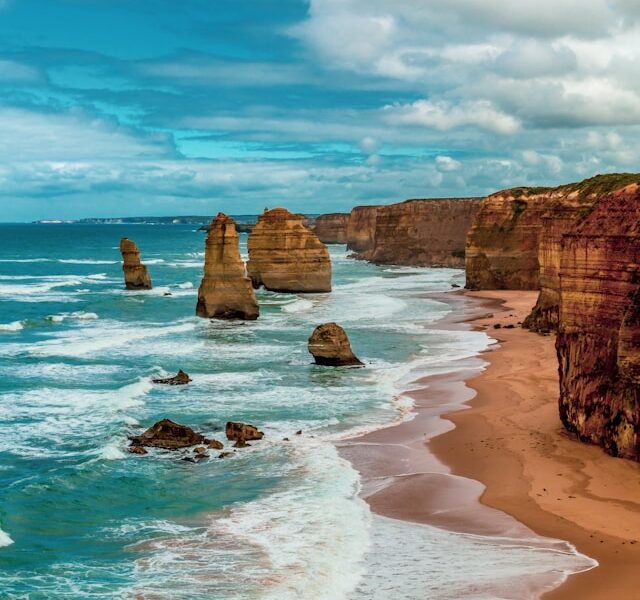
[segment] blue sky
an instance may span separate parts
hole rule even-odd
[[[303,212],[345,211],[358,204],[398,201],[410,197],[481,195],[508,186],[553,184],[576,180],[601,172],[638,171],[640,144],[640,2],[627,0],[274,0],[0,0],[0,219],[6,221],[93,216],[238,213],[258,212],[265,206],[281,205]]]

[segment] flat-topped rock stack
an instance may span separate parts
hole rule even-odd
[[[147,267],[140,262],[140,252],[135,242],[125,237],[120,240],[120,249],[123,260],[123,270],[126,290],[145,290],[152,289],[151,279],[149,275]]]
[[[249,260],[247,264],[248,274],[255,288],[262,286],[269,290],[280,292],[309,293],[331,291],[331,263],[328,249],[305,224],[305,218],[301,215],[293,214],[283,207],[270,210],[266,210],[259,218],[248,239]]]
[[[198,291],[196,314],[204,318],[255,320],[259,314],[259,308],[250,280],[246,275],[245,266],[241,258],[239,248],[239,236],[236,230],[234,220],[220,212],[211,223],[206,241],[205,254],[204,276]]]

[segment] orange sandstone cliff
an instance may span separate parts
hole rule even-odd
[[[465,262],[468,289],[539,289],[539,262],[538,258],[539,240],[542,227],[542,218],[552,201],[549,197],[550,190],[546,188],[518,188],[499,192],[488,196],[482,203],[467,237]]]
[[[561,243],[564,235],[571,232],[590,212],[603,195],[632,183],[640,181],[640,176],[631,174],[607,174],[594,177],[581,182],[562,186],[551,191],[550,198],[555,199],[542,218],[542,226],[540,235],[538,257],[540,272],[540,292],[536,305],[525,321],[524,326],[533,330],[543,332],[556,330],[558,325]]]
[[[151,289],[152,285],[147,267],[140,262],[140,252],[135,242],[125,237],[120,240],[120,249],[123,259],[123,270],[126,289],[130,290]]]
[[[357,252],[364,252],[369,250],[373,247],[374,243],[376,227],[376,221],[378,206],[357,206],[352,209],[347,225],[347,249]]]
[[[369,250],[360,253],[358,257],[379,264],[393,264],[419,266],[450,267],[464,267],[465,246],[467,234],[473,220],[480,207],[482,198],[462,198],[458,199],[414,199],[377,208],[375,233],[372,245]]]
[[[328,249],[305,224],[303,216],[294,214],[283,208],[270,209],[266,210],[259,218],[248,239],[249,260],[247,264],[248,273],[255,288],[263,285],[268,290],[284,292],[331,292],[331,263]]]
[[[347,243],[347,227],[350,215],[349,213],[331,213],[318,216],[315,221],[314,231],[320,241],[326,244],[343,244]]]
[[[637,183],[602,196],[589,215],[564,236],[561,243],[559,300],[560,304],[558,335],[556,345],[559,362],[560,384],[560,414],[563,424],[583,441],[599,444],[614,455],[640,460],[640,189]]]
[[[254,320],[258,317],[259,309],[250,279],[245,275],[245,266],[239,253],[239,239],[234,220],[220,212],[211,223],[206,241],[204,275],[198,291],[196,314],[205,318]]]

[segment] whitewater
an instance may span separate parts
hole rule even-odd
[[[202,273],[204,235],[189,226],[0,225],[0,414],[0,597],[15,600],[95,598],[331,600],[393,598],[498,598],[506,581],[587,568],[582,557],[570,550],[461,534],[374,516],[361,496],[360,474],[337,452],[334,442],[411,417],[411,401],[405,394],[419,378],[457,368],[455,363],[485,350],[493,341],[483,332],[441,330],[434,324],[452,310],[446,302],[429,296],[465,283],[459,270],[381,267],[348,259],[344,246],[332,246],[334,290],[331,294],[294,295],[258,291],[261,317],[253,323],[212,322],[195,317],[196,293]],[[127,453],[127,439],[165,416],[221,441],[226,420],[251,422],[265,432],[265,439],[227,459],[191,462],[186,452],[153,451],[142,457]],[[328,369],[312,365],[305,343],[316,324],[334,320],[346,328],[364,369]],[[150,292],[124,292],[117,244],[122,236],[135,238],[156,287]],[[194,382],[180,389],[153,385],[151,378],[175,374],[182,367]],[[246,256],[246,236],[242,234],[242,251]]]

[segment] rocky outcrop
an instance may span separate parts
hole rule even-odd
[[[416,199],[377,208],[374,242],[370,249],[357,256],[378,264],[464,268],[466,237],[474,218],[480,207],[482,198],[461,198],[459,199]]]
[[[347,243],[347,228],[350,216],[350,213],[332,213],[318,216],[315,221],[314,231],[320,241],[326,244],[343,244]]]
[[[560,255],[559,324],[556,346],[559,361],[560,389],[559,409],[563,424],[582,440],[600,445],[614,455],[640,460],[640,189],[638,184],[632,184],[620,190],[602,195],[590,213],[562,238]]]
[[[313,356],[316,364],[326,366],[338,367],[339,366],[363,366],[363,363],[356,357],[352,351],[348,337],[343,328],[335,323],[331,322],[317,326],[308,341],[308,350]]]
[[[158,378],[152,379],[152,383],[156,384],[173,385],[185,385],[191,382],[192,380],[187,373],[180,369],[176,375],[172,377],[164,378]]]
[[[247,270],[255,288],[262,286],[269,290],[281,292],[306,293],[331,291],[331,264],[328,249],[305,224],[303,216],[294,214],[283,208],[267,210],[259,218],[248,239],[249,260],[247,264]]]
[[[123,260],[123,270],[126,290],[145,290],[152,289],[152,283],[146,266],[141,263],[140,258],[140,252],[136,244],[132,241],[125,237],[120,240],[120,249]]]
[[[347,249],[356,252],[366,252],[372,248],[375,241],[376,221],[378,206],[357,206],[352,209],[347,225],[347,232],[346,237],[347,245]]]
[[[205,255],[204,276],[198,291],[196,314],[204,318],[255,320],[259,314],[259,309],[250,279],[246,276],[244,263],[241,259],[239,248],[239,238],[233,219],[220,212],[211,223],[206,242]]]
[[[199,444],[208,444],[209,440],[189,427],[178,424],[168,419],[163,419],[152,426],[139,436],[133,436],[130,438],[131,444],[131,448],[154,447],[172,450],[193,446]],[[136,453],[142,453],[138,451],[132,451]]]
[[[264,433],[258,430],[255,426],[248,424],[236,422],[226,422],[225,432],[228,440],[236,442],[235,447],[244,447],[247,441],[260,440],[264,437]]]

